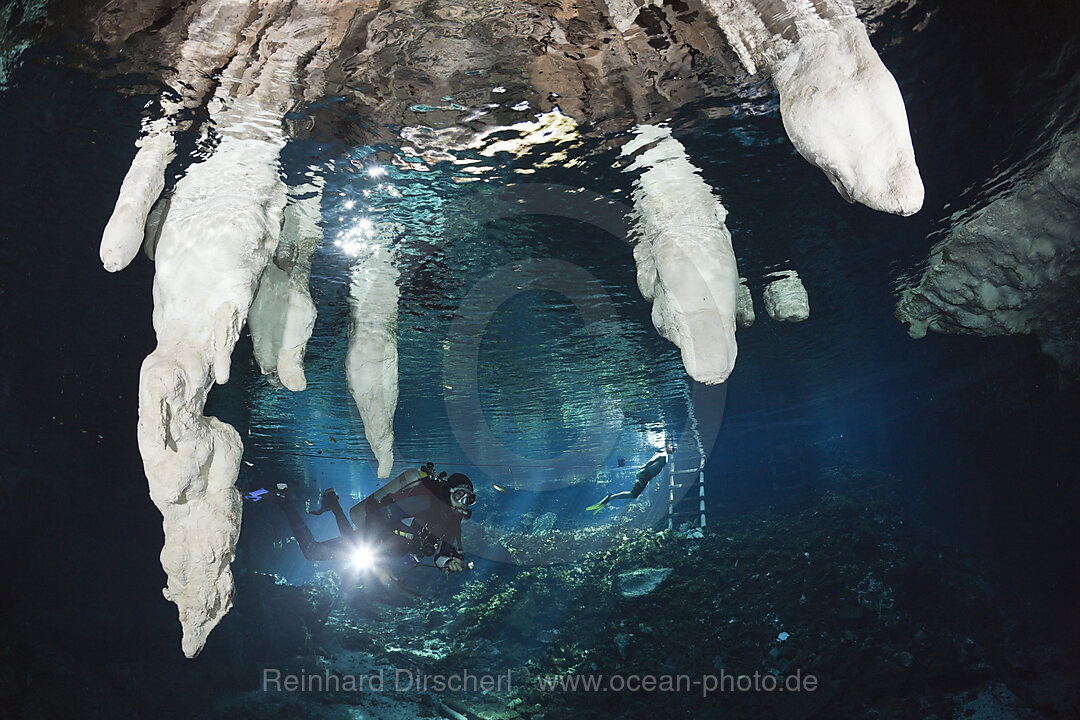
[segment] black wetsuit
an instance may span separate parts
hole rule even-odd
[[[448,492],[431,488],[425,483],[419,483],[405,490],[378,503],[371,503],[365,510],[372,521],[367,523],[368,531],[363,537],[352,525],[335,497],[328,498],[328,508],[334,515],[341,536],[325,541],[317,541],[293,504],[284,498],[280,502],[304,557],[312,561],[338,560],[347,558],[357,543],[362,539],[377,546],[381,555],[401,557],[411,555],[418,559],[426,557],[445,558],[462,557],[455,543],[459,539],[462,515],[451,507]]]
[[[460,538],[462,515],[451,506],[448,492],[434,489],[422,482],[404,491],[391,502],[380,503],[375,511],[378,520],[374,525],[377,530],[373,539],[386,554],[401,556],[412,555],[418,559],[433,556],[438,565],[440,558],[462,557],[455,542]]]
[[[292,503],[286,498],[278,498],[280,503],[299,546],[305,558],[311,561],[328,561],[346,558],[353,549],[356,532],[342,512],[339,503],[332,503],[337,508],[334,512],[340,535],[339,537],[323,541],[316,541],[308,527]],[[344,520],[345,526],[341,525]]]
[[[632,488],[631,493],[631,497],[635,499],[643,492],[648,483],[660,473],[668,461],[668,455],[664,450],[654,455],[641,469],[637,474],[635,483]]]

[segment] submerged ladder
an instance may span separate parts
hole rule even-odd
[[[698,527],[704,528],[706,524],[704,466],[704,457],[699,453],[695,453],[688,448],[684,453],[675,453],[669,467],[668,530],[674,530],[687,521],[696,522]]]

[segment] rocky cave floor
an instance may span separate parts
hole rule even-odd
[[[431,716],[509,720],[596,717],[700,717],[703,710],[743,718],[1063,718],[1080,696],[1067,653],[1008,611],[1009,602],[906,518],[889,482],[859,477],[833,484],[796,513],[776,511],[716,522],[705,532],[639,532],[576,563],[522,568],[451,586],[439,578],[429,581],[436,599],[404,599],[400,593],[373,601],[371,589],[342,597],[334,575],[301,589],[281,589],[307,608],[295,615],[318,629],[304,631],[304,651],[279,667],[283,673],[371,677],[381,667],[385,687],[415,687],[421,677],[511,677],[489,692],[292,693],[255,692],[222,709],[221,717],[256,702],[261,717],[386,717]],[[656,678],[686,676],[691,689],[645,692],[543,690],[544,678],[563,675]],[[703,692],[702,678],[733,676],[815,677],[817,688],[798,692]],[[590,530],[581,530],[579,541],[586,547]]]
[[[716,520],[705,532],[637,531],[573,563],[501,569],[485,581],[417,572],[406,578],[420,596],[378,588],[341,589],[340,579],[329,571],[303,587],[289,586],[265,575],[240,574],[236,608],[205,656],[182,665],[140,663],[138,658],[104,658],[91,668],[40,639],[31,648],[6,643],[5,653],[23,653],[27,687],[11,677],[0,687],[6,703],[22,693],[19,717],[56,717],[56,707],[77,707],[114,708],[128,717],[285,718],[483,718],[487,720],[654,717],[998,719],[1065,718],[1080,699],[1075,648],[1047,634],[1048,623],[992,587],[906,516],[891,480],[849,473],[798,506]],[[635,692],[546,690],[540,684],[547,676],[658,677],[686,676],[689,682],[722,675],[815,677],[817,688],[798,692],[713,691],[703,698],[703,687]],[[349,690],[293,692],[260,687],[268,668],[287,676],[373,677],[382,670],[383,692]],[[421,676],[468,677],[501,677],[499,686],[487,692],[438,692],[415,688]],[[48,672],[76,682],[83,696],[25,696]],[[592,528],[561,535],[587,547]],[[535,543],[553,542],[550,534],[532,536]],[[216,680],[198,685],[196,671]]]

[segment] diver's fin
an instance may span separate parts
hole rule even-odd
[[[604,499],[594,504],[587,507],[585,511],[593,511],[594,515],[598,513],[607,503],[608,498],[604,498]]]

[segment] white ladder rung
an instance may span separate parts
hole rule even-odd
[[[704,483],[704,462],[700,459],[691,466],[678,467],[673,464],[669,470],[668,484],[669,488],[668,507],[668,528],[673,530],[676,518],[699,517],[699,526],[704,527],[706,520],[705,514]],[[697,475],[696,479],[687,478],[685,482],[676,482],[676,476]],[[687,507],[691,502],[698,507],[692,510]],[[692,492],[696,485],[698,492]],[[688,509],[675,509],[680,506]]]

